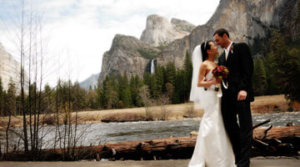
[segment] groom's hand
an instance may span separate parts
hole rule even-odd
[[[247,96],[247,92],[243,90],[239,91],[237,99],[239,101],[245,100]]]

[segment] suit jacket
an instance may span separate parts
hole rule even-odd
[[[225,59],[225,50],[221,55],[218,60],[219,64],[227,67],[229,71],[229,75],[226,82],[228,82],[228,89],[226,90],[222,84],[222,89],[223,93],[227,93],[235,97],[236,98],[239,91],[243,90],[247,91],[247,96],[246,100],[253,101],[254,101],[253,90],[251,80],[253,72],[253,60],[248,45],[244,43],[233,43],[229,52],[228,55],[227,62]]]

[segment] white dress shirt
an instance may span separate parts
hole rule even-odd
[[[223,49],[225,50],[225,60],[227,60],[229,54],[230,48],[233,42],[230,42],[230,43],[227,48]]]

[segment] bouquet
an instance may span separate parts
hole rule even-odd
[[[224,67],[226,66],[218,65],[218,66],[214,68],[212,72],[215,78],[220,80],[227,79],[229,74],[229,72],[228,68]]]

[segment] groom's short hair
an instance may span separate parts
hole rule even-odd
[[[217,33],[221,38],[225,33],[228,37],[229,38],[230,38],[229,33],[226,29],[222,28],[221,28],[217,30],[216,30],[214,34],[213,35],[214,37]]]

